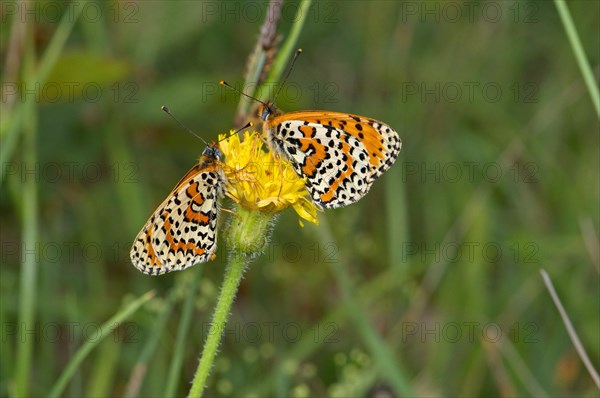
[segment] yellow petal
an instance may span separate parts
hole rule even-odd
[[[294,208],[299,217],[307,221],[318,224],[317,213],[317,206],[309,199],[304,180],[298,177],[289,163],[280,157],[275,157],[271,152],[263,150],[263,142],[256,131],[250,133],[246,131],[242,141],[236,133],[226,138],[224,134],[219,136],[221,150],[225,158],[224,165],[224,170],[229,182],[228,192],[238,200],[240,205],[249,209],[273,212],[279,212],[290,206]]]

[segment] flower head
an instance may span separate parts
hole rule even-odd
[[[219,146],[225,158],[224,164],[224,170],[229,182],[229,194],[240,205],[248,209],[275,213],[291,206],[301,218],[313,223],[318,224],[316,205],[311,200],[305,187],[305,181],[297,176],[289,163],[280,157],[274,156],[272,152],[263,150],[263,142],[259,133],[245,131],[242,141],[236,133],[227,138],[223,135],[219,135]]]

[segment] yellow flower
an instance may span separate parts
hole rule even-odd
[[[272,152],[263,150],[263,142],[259,133],[245,131],[242,142],[238,134],[233,134],[227,138],[223,135],[219,135],[219,147],[225,158],[224,170],[229,182],[228,192],[240,205],[248,209],[275,213],[291,206],[302,219],[313,223],[318,224],[316,205],[311,200],[305,187],[305,181],[297,176],[289,163],[280,157],[275,157]],[[298,220],[302,226],[302,221]]]

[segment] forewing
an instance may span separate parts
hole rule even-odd
[[[297,174],[307,180],[307,188],[314,202],[325,208],[337,208],[356,202],[368,192],[371,172],[367,150],[361,142],[353,136],[335,127],[305,121],[291,120],[277,125],[277,136],[280,141],[281,149],[291,162]]]
[[[278,147],[292,163],[297,174],[307,178],[307,188],[315,202],[325,208],[333,208],[345,206],[357,201],[367,193],[374,180],[391,167],[397,157],[401,147],[401,141],[397,133],[387,125],[379,121],[355,115],[336,112],[314,111],[303,111],[283,114],[270,121],[270,128],[274,129]]]
[[[401,149],[401,140],[397,132],[383,122],[370,118],[346,113],[323,111],[300,111],[283,114],[280,118],[285,119],[302,120],[311,123],[320,124],[333,127],[342,130],[358,139],[364,146],[369,156],[369,162],[371,170],[372,179],[374,180],[390,168],[395,161]]]
[[[218,167],[201,168],[196,166],[184,177],[163,203],[157,209],[137,236],[131,251],[131,260],[135,267],[148,274],[157,275],[172,271],[185,269],[197,263],[211,260],[216,250],[216,233],[219,199],[222,194],[224,179],[222,172]]]

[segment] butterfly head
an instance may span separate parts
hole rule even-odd
[[[266,121],[272,116],[277,116],[281,114],[282,112],[278,109],[275,106],[272,102],[267,102],[262,104],[259,108],[259,110],[258,114],[262,121]]]
[[[222,153],[219,148],[217,143],[212,142],[211,144],[206,147],[202,154],[202,157],[206,157],[212,159],[220,160]]]

